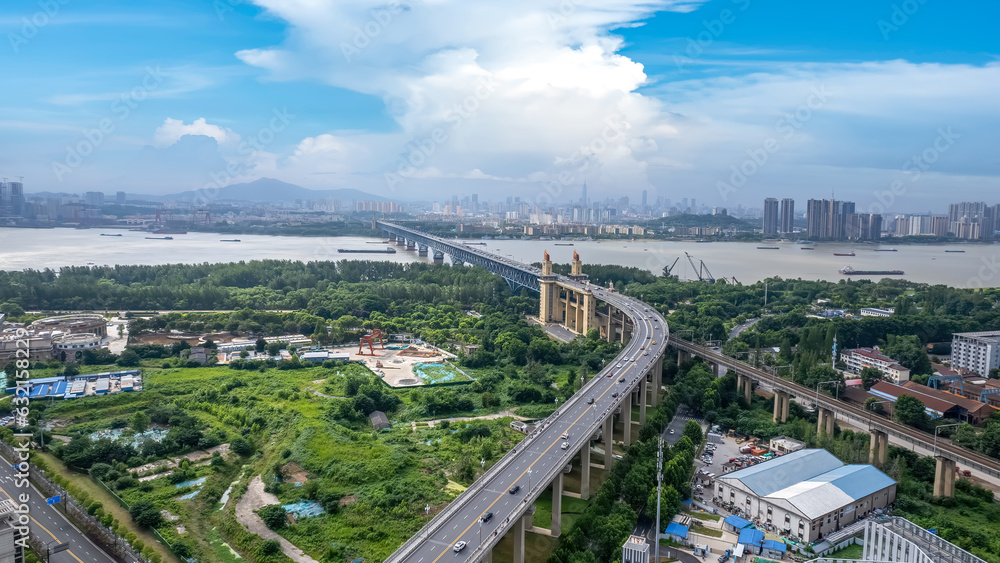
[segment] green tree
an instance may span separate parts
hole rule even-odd
[[[119,356],[116,362],[117,365],[123,367],[136,367],[140,365],[141,359],[138,353],[134,350],[130,348],[126,348]]]
[[[703,438],[702,429],[699,423],[694,420],[688,420],[685,425],[683,435],[691,440],[694,444],[700,444]]]
[[[880,401],[874,397],[868,397],[865,401],[864,406],[865,410],[879,414],[882,414],[884,411],[881,400]]]
[[[862,380],[863,386],[865,390],[869,390],[874,385],[880,381],[884,381],[884,376],[881,371],[874,367],[868,366],[869,367],[864,367],[860,373],[860,377]]]
[[[883,347],[882,352],[895,360],[901,365],[911,370],[913,374],[924,375],[933,373],[933,368],[924,347],[916,335],[888,335],[887,344]]]
[[[137,525],[149,528],[157,528],[162,522],[162,516],[156,506],[150,500],[144,500],[134,503],[129,510],[130,516]]]
[[[266,506],[258,510],[258,514],[264,522],[270,529],[275,530],[283,528],[287,523],[287,514],[285,509],[279,504]]]
[[[138,433],[145,432],[148,428],[151,421],[149,416],[143,410],[137,410],[131,418],[130,425],[131,429]]]
[[[266,352],[267,347],[267,341],[262,338],[258,338],[255,343],[255,350],[260,353]]]
[[[918,428],[922,428],[926,426],[928,419],[925,409],[925,405],[918,399],[909,395],[901,395],[893,405],[893,419],[897,422]]]

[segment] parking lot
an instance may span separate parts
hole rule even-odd
[[[704,477],[713,474],[717,476],[724,475],[723,464],[728,463],[729,459],[740,457],[739,448],[734,439],[711,432],[707,436],[705,449],[701,458],[695,460],[695,467],[698,472],[695,494],[702,497],[706,503],[711,504],[713,495],[712,490],[705,484],[705,490],[699,492],[697,485],[708,481]]]

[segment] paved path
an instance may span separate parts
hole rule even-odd
[[[519,416],[514,414],[514,409],[509,409],[499,413],[474,417],[461,417],[445,418],[419,422],[423,423],[425,422],[432,428],[437,424],[445,421],[452,422],[461,422],[473,420],[488,420],[509,417],[519,420],[531,420],[531,418]]]
[[[235,509],[237,521],[248,531],[266,539],[273,539],[279,541],[283,553],[298,563],[319,563],[298,548],[267,527],[255,511],[265,506],[279,504],[279,500],[275,495],[265,492],[262,478],[258,475],[253,478],[247,490],[238,502]]]

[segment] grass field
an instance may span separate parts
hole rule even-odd
[[[722,530],[721,530],[699,526],[693,526],[690,531],[693,533],[720,538],[722,537]]]
[[[245,537],[239,541],[222,532],[232,520],[233,500],[224,511],[219,511],[218,497],[235,480],[241,483],[234,489],[240,492],[252,476],[259,474],[284,505],[313,500],[328,509],[321,515],[301,519],[278,532],[319,561],[338,561],[348,558],[383,559],[425,523],[423,507],[430,505],[435,513],[481,473],[480,459],[491,465],[524,436],[509,428],[510,419],[453,423],[447,428],[401,424],[375,434],[366,418],[343,418],[356,416],[347,399],[331,399],[314,394],[313,389],[335,396],[345,393],[345,380],[349,375],[370,378],[371,384],[391,394],[361,366],[350,364],[333,369],[314,367],[294,370],[238,371],[224,367],[145,369],[143,392],[83,398],[55,403],[46,409],[45,419],[55,425],[54,432],[73,438],[112,428],[126,429],[135,413],[167,408],[195,417],[205,433],[227,443],[241,436],[256,444],[254,456],[192,465],[151,481],[107,483],[129,504],[148,501],[180,519],[164,523],[157,529],[168,541],[185,543],[199,562],[233,563],[236,559],[227,543],[245,552],[254,548]],[[102,504],[167,560],[176,560],[150,533],[133,524],[127,512],[86,475],[72,472],[46,453],[46,460]],[[158,457],[141,455],[123,461],[132,467],[152,461]],[[178,488],[177,481],[204,478],[203,482]],[[292,476],[284,471],[293,462],[303,471]],[[255,561],[279,561],[271,556],[257,557]]]
[[[826,555],[827,558],[857,560],[862,558],[863,554],[863,546],[859,544],[853,544],[846,547]]]

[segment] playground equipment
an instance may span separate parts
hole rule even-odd
[[[380,345],[380,349],[385,350],[385,345],[382,332],[380,329],[375,329],[370,333],[362,337],[359,343],[359,348],[358,355],[364,355],[363,348],[366,343],[368,344],[370,351],[370,355],[375,355],[374,348],[374,343],[377,339]]]

